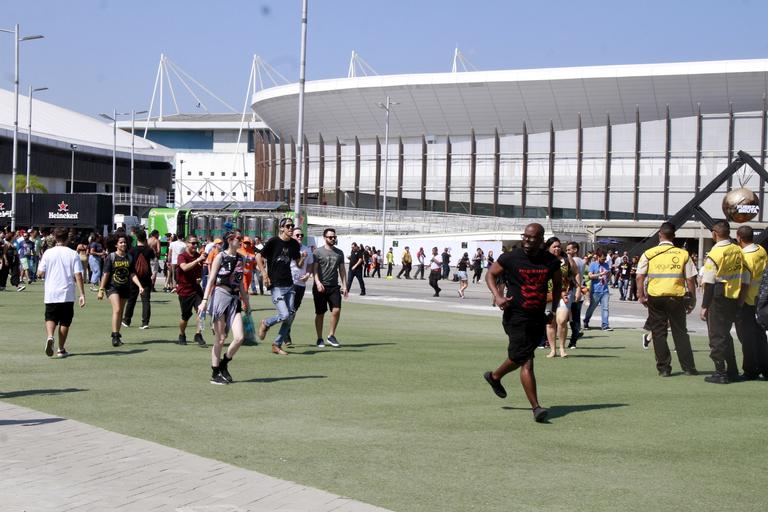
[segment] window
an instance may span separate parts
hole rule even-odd
[[[225,195],[225,192],[224,191],[220,191],[220,195],[223,196]]]
[[[246,177],[248,177],[249,176],[248,172],[245,172],[244,175]]]
[[[225,172],[221,172],[221,176],[223,177],[227,175],[226,174]]]
[[[202,191],[198,191],[198,196],[202,196]]]
[[[187,196],[190,196],[191,194],[191,192],[189,191],[187,191]]]
[[[202,177],[203,176],[203,172],[201,171],[199,171],[199,176]]]
[[[187,175],[190,176],[192,175],[191,171],[188,171]]]

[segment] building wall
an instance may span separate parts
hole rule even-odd
[[[498,156],[494,137],[477,137],[475,143],[475,186],[471,187],[473,154],[471,135],[426,137],[426,182],[422,183],[422,141],[421,137],[404,139],[401,159],[398,137],[389,138],[388,207],[397,207],[398,186],[402,184],[400,208],[420,209],[423,188],[426,209],[483,214],[493,214],[496,162],[498,157],[498,201],[495,214],[505,216],[551,216],[558,218],[657,218],[670,216],[690,200],[698,189],[705,185],[725,168],[739,150],[749,153],[764,166],[765,159],[765,112],[699,116],[614,125],[607,118],[605,126],[581,129],[582,149],[579,153],[580,129],[500,136]],[[374,208],[379,207],[375,192],[383,193],[385,148],[383,138],[378,159],[375,139],[360,140],[359,163],[360,167],[359,186],[356,192],[356,152],[354,139],[340,141],[341,171],[337,195],[336,140],[325,136],[323,181],[320,185],[320,145],[315,141],[309,142],[309,202]],[[263,164],[270,168],[265,174],[269,181],[264,191],[265,198],[287,199],[293,196],[290,178],[292,168],[291,141],[274,145],[274,164],[271,144],[265,144]],[[754,191],[761,187],[758,177],[750,171],[733,179],[734,188],[743,183]],[[720,217],[722,194],[712,195],[703,205],[710,215]],[[446,207],[446,184],[449,179],[448,202]],[[377,164],[381,169],[377,183]],[[446,170],[450,158],[450,175]],[[402,180],[398,176],[402,164]],[[728,190],[725,184],[719,192]]]

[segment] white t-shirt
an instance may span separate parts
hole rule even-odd
[[[177,265],[178,255],[186,251],[186,242],[180,240],[169,243],[169,247],[172,252],[171,257],[171,265]]]
[[[48,304],[70,302],[75,302],[75,282],[74,277],[76,273],[83,274],[83,268],[77,252],[65,246],[56,246],[44,252],[38,267],[39,271],[45,272],[44,289],[44,302]]]
[[[307,282],[302,280],[301,277],[307,274],[309,266],[314,262],[313,254],[306,245],[301,245],[300,252],[305,255],[303,264],[300,268],[294,259],[290,261],[290,266],[294,285],[305,287]]]

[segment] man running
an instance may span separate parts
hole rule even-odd
[[[186,332],[188,321],[201,304],[203,296],[203,291],[199,283],[202,276],[202,267],[206,260],[206,253],[198,253],[198,238],[194,235],[188,235],[186,251],[178,255],[177,264],[177,293],[181,311],[181,318],[179,324],[179,334],[177,344],[182,345],[187,345]],[[198,322],[194,341],[201,347],[206,347],[206,343],[202,337],[201,322]]]
[[[44,279],[45,324],[47,336],[45,348],[45,352],[48,357],[53,356],[55,328],[58,324],[58,346],[57,357],[63,358],[69,355],[65,347],[68,333],[74,314],[75,282],[79,293],[79,304],[82,309],[86,303],[84,291],[83,270],[79,255],[74,251],[66,246],[68,235],[66,229],[59,227],[55,231],[56,246],[45,251],[39,263],[37,276]]]
[[[334,335],[340,318],[341,296],[348,297],[348,291],[345,280],[344,253],[335,247],[337,240],[335,229],[327,228],[323,231],[324,245],[315,249],[313,256],[315,261],[313,269],[314,279],[313,296],[315,307],[315,324],[317,336],[316,346],[323,349],[325,345],[322,332],[325,312],[330,308],[331,314],[329,333],[327,343],[333,347],[338,348],[340,344]],[[341,278],[341,289],[338,283]]]
[[[291,271],[291,260],[296,261],[298,265],[302,264],[301,259],[300,244],[291,237],[295,226],[292,218],[282,218],[279,224],[280,230],[278,235],[269,239],[260,252],[256,254],[257,267],[263,276],[264,283],[271,293],[271,297],[277,314],[261,321],[258,330],[258,336],[262,341],[266,336],[267,331],[274,325],[282,322],[280,330],[272,345],[272,353],[279,355],[287,355],[282,346],[289,332],[295,314],[294,305],[294,295],[293,279]],[[267,270],[263,269],[266,261]]]
[[[522,247],[502,254],[486,273],[486,284],[493,295],[495,304],[504,312],[502,324],[509,340],[507,357],[495,371],[489,371],[484,374],[485,379],[498,397],[505,398],[507,394],[500,381],[508,373],[521,368],[520,379],[526,395],[531,405],[535,422],[545,422],[549,410],[539,406],[533,362],[535,350],[545,333],[545,327],[550,320],[552,313],[546,314],[548,280],[552,280],[552,311],[557,311],[562,283],[559,260],[543,248],[544,227],[536,222],[526,227],[522,236]],[[507,288],[506,298],[501,294],[495,280],[502,275]]]

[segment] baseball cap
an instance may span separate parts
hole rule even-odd
[[[214,239],[213,243],[215,244],[219,244],[223,243],[222,239],[221,238],[218,238]]]

